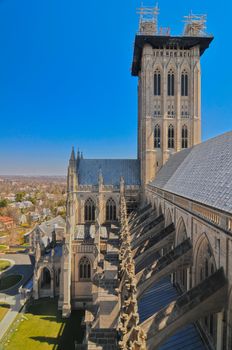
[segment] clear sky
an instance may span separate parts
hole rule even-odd
[[[130,76],[134,36],[138,26],[138,18],[135,10],[140,4],[140,0],[90,0],[86,1],[72,0],[0,0],[0,170],[0,174],[65,174],[71,146],[80,147],[86,157],[92,158],[117,157],[136,157],[137,109],[137,79]],[[208,14],[208,32],[214,34],[215,39],[202,58],[202,127],[204,140],[216,135],[232,129],[232,111],[231,84],[232,79],[231,60],[232,53],[231,38],[231,16],[232,4],[231,0],[217,2],[210,0],[159,0],[160,11],[159,25],[165,27],[170,25],[172,34],[181,34],[183,30],[182,17],[190,12]],[[144,4],[153,5],[154,1],[144,0]]]

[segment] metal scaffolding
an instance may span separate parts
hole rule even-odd
[[[184,35],[191,36],[203,36],[207,35],[206,33],[206,29],[207,15],[201,14],[193,14],[191,11],[190,15],[186,16],[184,16],[184,20],[185,26],[184,31]]]

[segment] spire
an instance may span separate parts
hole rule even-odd
[[[80,151],[78,147],[77,156],[78,161],[80,158]]]
[[[70,159],[71,161],[75,161],[75,153],[73,145],[72,147],[72,151],[71,152]]]

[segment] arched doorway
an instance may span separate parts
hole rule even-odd
[[[50,289],[51,287],[51,274],[49,269],[45,267],[42,270],[41,274],[40,283],[40,288],[43,289]]]

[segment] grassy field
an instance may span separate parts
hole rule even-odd
[[[8,311],[10,307],[11,306],[5,303],[0,302],[0,321],[2,320]]]
[[[6,269],[11,266],[11,265],[10,261],[6,260],[0,260],[0,272],[4,271]]]
[[[9,275],[1,277],[0,278],[0,291],[11,288],[12,287],[21,281],[23,277],[23,276],[18,274],[16,275]]]
[[[49,299],[42,299],[30,306],[27,313],[23,315],[20,315],[12,328],[10,332],[12,335],[4,339],[0,344],[0,349],[2,345],[4,350],[47,350],[75,350],[74,341],[81,343],[83,338],[83,331],[81,327],[81,321],[83,314],[81,311],[74,312],[69,319],[62,319],[60,313],[57,309],[57,301]]]
[[[1,245],[0,243],[0,252],[3,252],[8,249],[8,246],[4,245]]]

